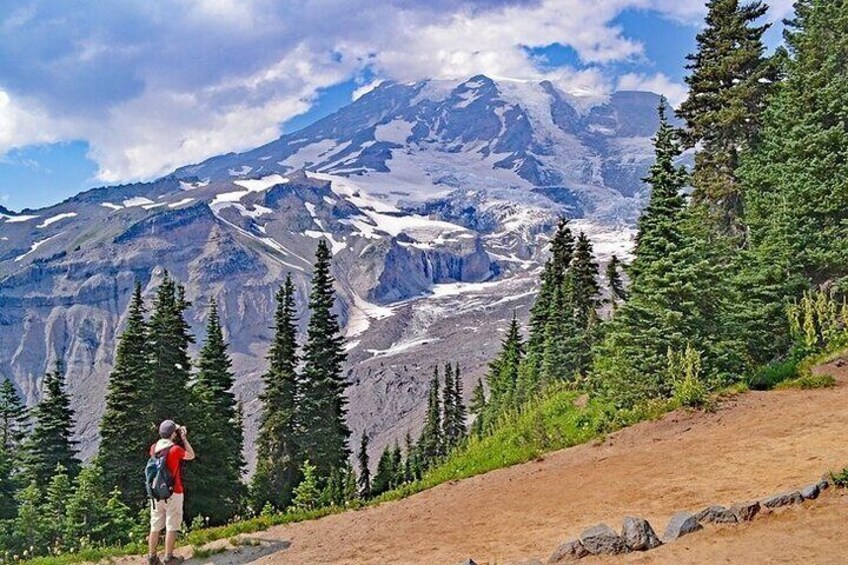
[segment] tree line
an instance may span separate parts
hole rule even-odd
[[[512,322],[497,356],[475,389],[470,408],[475,417],[472,431],[483,435],[505,411],[519,409],[550,383],[566,383],[608,400],[614,410],[626,410],[647,401],[673,398],[685,404],[700,404],[709,393],[750,377],[767,365],[823,348],[822,327],[831,327],[830,334],[847,331],[848,318],[841,317],[848,290],[848,129],[841,109],[848,107],[848,81],[842,64],[848,56],[848,7],[842,2],[801,0],[795,3],[795,17],[787,21],[784,46],[768,57],[762,39],[769,25],[758,23],[768,8],[761,2],[710,0],[705,28],[697,36],[697,51],[687,57],[689,95],[676,112],[683,127],[675,127],[668,118],[669,107],[664,99],[657,108],[660,126],[653,140],[655,161],[644,181],[652,187],[649,201],[639,218],[632,260],[626,265],[614,256],[605,271],[608,293],[602,297],[598,287],[599,272],[584,234],[575,237],[563,219],[554,234],[525,337],[517,320]],[[695,163],[691,172],[680,164],[683,152],[694,151]],[[809,312],[801,323],[797,313],[787,318],[787,308]],[[815,289],[815,300],[803,294]]]

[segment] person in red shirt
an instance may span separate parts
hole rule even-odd
[[[173,494],[166,500],[156,501],[151,506],[151,523],[149,541],[148,565],[163,565],[157,554],[158,543],[162,529],[166,529],[165,542],[165,556],[164,565],[176,565],[181,562],[182,558],[174,556],[173,552],[177,535],[180,530],[183,518],[184,487],[182,477],[182,462],[195,459],[195,453],[187,438],[187,429],[170,420],[164,420],[159,427],[160,439],[150,447],[150,457],[168,449],[165,462],[174,480]]]

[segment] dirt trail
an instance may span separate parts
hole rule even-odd
[[[454,564],[472,556],[478,563],[507,564],[531,557],[545,560],[557,543],[576,536],[585,527],[604,521],[617,529],[624,515],[646,516],[659,531],[674,512],[685,509],[697,510],[708,504],[749,500],[815,481],[825,470],[848,466],[848,369],[829,366],[827,370],[839,379],[836,388],[806,391],[751,392],[727,401],[714,413],[675,412],[658,421],[640,424],[610,436],[606,441],[558,451],[540,460],[435,488],[404,500],[314,521],[274,528],[252,537],[291,543],[286,549],[257,559],[256,564]],[[624,556],[613,561],[642,563],[795,562],[825,563],[841,561],[848,497],[832,491],[822,500],[735,528],[712,528],[648,554]]]

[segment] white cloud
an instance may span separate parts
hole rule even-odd
[[[672,107],[677,107],[686,97],[688,90],[684,84],[677,83],[669,79],[666,75],[659,73],[652,75],[645,75],[634,73],[629,73],[619,77],[616,88],[619,90],[632,90],[647,91],[664,95],[668,100]]]
[[[88,141],[102,181],[111,182],[148,178],[219,153],[246,149],[277,138],[279,124],[309,109],[319,90],[364,74],[379,78],[355,89],[355,99],[384,79],[463,78],[479,73],[523,79],[551,78],[566,87],[605,91],[611,87],[661,90],[673,101],[681,99],[683,90],[662,74],[611,76],[608,64],[626,61],[644,63],[644,48],[612,23],[623,9],[650,9],[680,21],[696,22],[702,17],[703,0],[434,0],[328,0],[296,4],[266,0],[126,0],[107,11],[55,3],[22,2],[0,24],[0,153],[27,144],[82,139]],[[572,48],[590,69],[544,68],[526,50],[558,43]],[[775,14],[785,15],[791,0],[776,0]]]

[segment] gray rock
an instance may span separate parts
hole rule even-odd
[[[695,516],[699,523],[703,524],[708,523],[734,523],[738,522],[737,514],[720,505],[713,505],[704,509],[695,515]]]
[[[588,552],[594,555],[605,554],[616,554],[625,553],[628,551],[623,539],[613,530],[607,524],[599,524],[583,531],[580,537],[580,541]]]
[[[826,490],[830,487],[830,480],[827,476],[823,478],[817,483],[818,489],[819,487],[820,492]]]
[[[816,484],[812,484],[802,488],[800,491],[801,496],[806,500],[811,500],[815,499],[819,496],[820,492],[820,487]]]
[[[477,564],[473,559],[469,558],[459,563],[461,564],[458,565],[477,565]]]
[[[653,549],[662,544],[652,527],[647,520],[641,518],[631,517],[626,517],[623,522],[622,535],[625,544],[629,550],[636,551],[643,551]]]
[[[799,491],[790,491],[787,492],[776,494],[767,498],[762,501],[762,505],[770,509],[802,503],[804,499]]]
[[[549,564],[563,563],[578,560],[589,555],[589,553],[579,540],[571,540],[560,545],[552,554],[548,560]]]
[[[753,520],[755,516],[759,513],[761,506],[758,501],[749,501],[751,502],[739,503],[733,505],[730,510],[737,518],[738,522],[745,522]]]
[[[694,514],[683,511],[676,514],[672,517],[667,526],[663,538],[665,543],[679,539],[681,537],[700,530],[704,528],[699,523]]]

